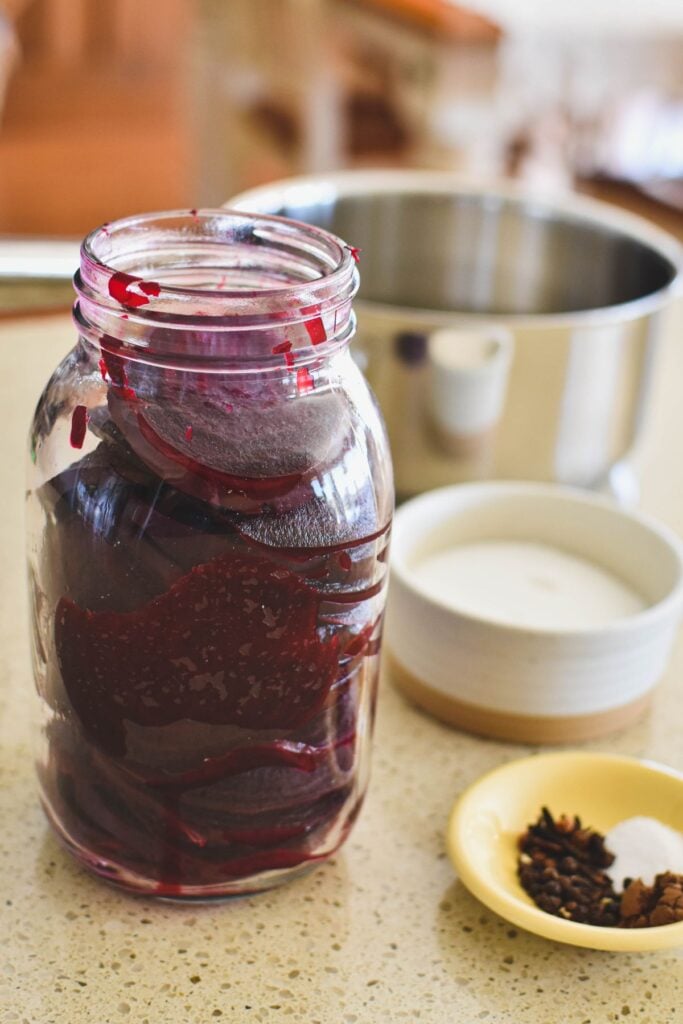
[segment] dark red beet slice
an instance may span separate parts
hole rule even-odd
[[[181,773],[166,772],[151,776],[144,776],[140,779],[148,786],[159,789],[181,789],[185,792],[193,788],[204,788],[224,778],[235,776],[266,766],[281,766],[294,768],[301,772],[311,773],[317,770],[319,766],[341,747],[353,745],[354,733],[350,734],[322,747],[313,747],[293,741],[282,740],[269,743],[256,743],[235,748],[220,756],[205,759],[200,766]]]
[[[73,829],[81,831],[84,823],[99,830],[96,840],[99,850],[104,844],[103,832],[110,837],[114,848],[110,853],[136,853],[145,859],[160,860],[158,845],[180,845],[194,854],[198,861],[205,855],[214,860],[239,852],[244,855],[244,847],[267,848],[299,840],[329,828],[352,793],[350,785],[328,793],[317,801],[287,809],[281,809],[256,815],[239,815],[222,810],[215,818],[205,814],[198,825],[190,824],[170,809],[162,798],[151,796],[142,789],[134,791],[127,787],[103,787],[95,774],[82,768],[77,773],[60,771],[56,787],[63,804],[61,810]]]
[[[88,610],[130,611],[138,608],[164,592],[188,570],[225,552],[236,540],[232,526],[222,510],[204,506],[154,478],[124,445],[105,443],[47,483],[40,489],[40,499],[47,512],[43,549],[44,573],[52,593],[62,594]]]
[[[296,808],[305,808],[328,794],[346,787],[352,781],[351,764],[345,769],[339,769],[331,757],[328,763],[323,763],[314,773],[300,772],[290,768],[263,768],[255,769],[245,775],[227,779],[213,785],[205,800],[198,790],[191,804],[204,816],[213,808],[229,808],[231,812],[242,815],[277,814]]]
[[[209,842],[219,840],[236,844],[244,844],[259,847],[271,847],[308,834],[332,823],[339,813],[344,800],[349,794],[344,789],[327,794],[316,803],[306,805],[302,808],[296,808],[294,812],[277,811],[272,824],[251,820],[238,820],[226,821],[223,826],[215,830],[208,830],[206,834]]]
[[[204,846],[202,836],[214,841],[221,837],[232,842],[251,842],[244,836],[248,832],[277,833],[280,823],[293,833],[306,832],[325,821],[334,806],[345,801],[353,787],[352,767],[356,739],[352,733],[318,749],[311,770],[303,770],[294,764],[278,770],[244,768],[232,778],[218,779],[207,778],[203,789],[195,788],[196,779],[177,775],[173,781],[168,775],[161,786],[158,776],[141,774],[139,769],[98,750],[62,718],[54,721],[49,731],[58,769],[74,776],[84,788],[79,802],[89,805],[98,803],[97,797],[88,798],[90,787],[110,796],[104,800],[113,811],[120,803],[122,819],[139,822],[146,832],[153,827],[153,819],[169,815],[182,818],[170,824],[173,833]],[[254,759],[259,760],[259,750],[254,749]]]
[[[350,430],[347,411],[341,397],[331,390],[307,396],[307,402],[286,401],[273,385],[259,385],[257,394],[210,383],[189,393],[183,391],[182,382],[155,370],[156,376],[129,364],[127,377],[137,398],[120,389],[110,388],[109,405],[112,417],[136,454],[154,473],[186,493],[209,503],[244,512],[260,511],[263,505],[287,509],[299,505],[310,496],[309,480],[320,468],[336,461]]]
[[[374,573],[378,515],[370,486],[342,496],[347,514],[339,518],[334,506],[309,492],[307,503],[287,511],[239,517],[228,510],[202,502],[159,480],[133,453],[111,420],[91,419],[91,427],[104,441],[95,450],[45,484],[39,494],[48,513],[44,551],[46,577],[52,581],[51,590],[92,611],[130,611],[163,593],[189,569],[229,551],[249,548],[294,571],[322,593],[340,587],[352,591]]]
[[[316,627],[319,596],[294,575],[264,559],[226,555],[196,567],[174,584],[169,591],[134,613],[89,612],[65,597],[59,601],[55,618],[56,648],[65,688],[86,733],[111,752],[123,752],[125,720],[144,725],[162,725],[185,719],[238,725],[248,728],[290,729],[307,721],[324,702],[337,673],[339,645],[337,638],[320,639]]]
[[[338,503],[344,503],[345,515],[339,516],[337,503],[310,493],[306,503],[285,513],[270,512],[242,518],[235,524],[241,536],[267,548],[280,551],[285,555],[289,552],[303,559],[312,557],[316,552],[330,561],[331,549],[362,542],[376,533],[380,525],[370,484],[359,492],[339,496]]]
[[[246,730],[236,726],[185,720],[157,728],[129,723],[127,730],[127,754],[120,768],[132,777],[147,783],[169,776],[176,780],[180,790],[184,779],[191,780],[206,772],[206,784],[259,767],[283,765],[294,767],[305,773],[318,763],[333,757],[338,760],[346,756],[340,745],[355,733],[360,697],[361,674],[355,671],[351,681],[335,682],[329,692],[324,705],[302,726],[289,730]],[[297,750],[303,755],[297,767]],[[346,672],[349,666],[345,665],[338,672]]]
[[[259,788],[265,805],[272,804],[278,788],[282,799],[269,808],[250,805],[246,814],[231,806],[218,786],[201,793],[170,788],[155,789],[133,778],[118,761],[95,751],[79,733],[62,721],[53,723],[51,730],[57,756],[44,781],[57,802],[54,806],[70,835],[98,849],[101,855],[144,875],[191,884],[221,880],[227,870],[238,875],[250,873],[245,867],[267,864],[276,868],[284,851],[286,860],[302,861],[313,857],[342,813],[349,820],[359,803],[349,772],[335,773],[317,798],[306,774],[290,769],[286,785],[295,789],[302,777],[311,798],[294,804],[283,786],[254,786],[249,774],[244,780],[244,788],[256,796]],[[273,850],[273,858],[263,858],[262,852]]]

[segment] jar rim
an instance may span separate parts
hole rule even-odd
[[[155,225],[170,226],[179,225],[183,233],[177,240],[192,246],[202,235],[195,229],[209,225],[213,228],[232,224],[251,225],[252,231],[262,225],[281,230],[283,239],[301,243],[302,249],[314,255],[311,246],[317,245],[321,272],[307,282],[298,281],[266,289],[282,298],[300,293],[303,283],[314,291],[317,283],[325,284],[354,270],[356,250],[335,235],[319,227],[280,216],[222,208],[197,208],[147,212],[107,222],[92,230],[84,239],[81,246],[81,265],[80,274],[82,278],[94,269],[111,276],[124,269],[116,266],[122,255],[141,257],[145,254],[142,248],[116,254],[115,247],[120,238],[128,233],[137,239],[145,237],[143,233]],[[223,300],[228,299],[245,300],[263,296],[266,290],[261,287],[252,289],[216,287],[205,288],[161,283],[159,296],[167,297],[176,294],[182,297]],[[143,281],[146,277],[130,274]],[[216,241],[231,241],[223,239],[214,236]]]
[[[295,349],[321,345],[319,355],[347,341],[354,330],[351,303],[359,285],[355,249],[322,228],[272,215],[208,208],[144,213],[105,224],[88,234],[81,247],[81,266],[74,279],[77,298],[73,313],[81,333],[95,341],[106,335],[145,358],[184,354],[225,355],[229,348],[235,360],[235,343],[227,340],[238,333],[244,360],[279,354],[276,342],[269,349],[262,343],[275,332],[289,337]],[[153,334],[156,353],[149,342]]]

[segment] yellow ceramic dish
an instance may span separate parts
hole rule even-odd
[[[450,857],[462,882],[485,905],[519,927],[556,941],[596,949],[616,951],[647,951],[683,945],[683,922],[659,927],[636,929],[603,928],[560,919],[538,909],[517,882],[517,836],[536,818],[544,804],[555,814],[579,814],[584,824],[605,833],[620,821],[637,815],[651,816],[683,832],[683,775],[661,765],[616,755],[570,751],[534,756],[511,762],[491,772],[470,786],[455,804],[448,825],[447,843]]]

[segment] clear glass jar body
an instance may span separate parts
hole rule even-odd
[[[374,401],[347,348],[353,329],[351,301],[357,282],[351,251],[323,232],[275,219],[192,211],[186,215],[152,215],[107,226],[86,239],[76,280],[78,343],[54,373],[41,398],[32,427],[29,493],[29,567],[32,595],[35,679],[41,707],[37,764],[44,809],[62,841],[89,869],[130,890],[177,898],[210,898],[268,889],[327,857],[344,841],[360,808],[367,784],[393,493],[385,432]]]

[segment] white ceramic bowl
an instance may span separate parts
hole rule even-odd
[[[623,511],[607,499],[552,485],[494,482],[454,486],[429,492],[403,505],[396,515],[392,543],[391,579],[385,634],[392,674],[398,686],[419,704],[447,722],[481,734],[527,742],[565,742],[594,737],[626,725],[643,712],[668,660],[683,606],[683,547],[671,530],[642,515]],[[605,621],[535,623],[523,607],[514,608],[506,619],[493,588],[490,614],[480,601],[476,614],[451,594],[446,601],[423,581],[426,561],[452,549],[493,541],[547,546],[594,568],[639,595],[641,606]],[[580,612],[593,605],[589,599]]]

